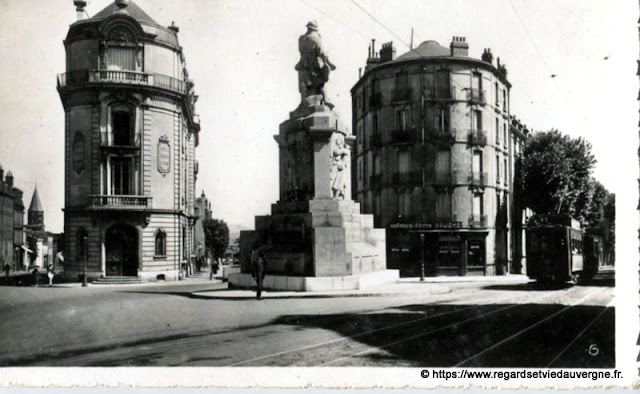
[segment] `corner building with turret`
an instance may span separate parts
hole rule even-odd
[[[377,53],[374,40],[370,46],[366,67],[352,90],[353,128],[358,138],[352,157],[353,180],[353,198],[360,202],[364,212],[374,214],[376,226],[387,228],[387,268],[400,269],[402,276],[471,275],[491,275],[507,273],[511,268],[510,206],[513,183],[511,134],[509,111],[510,84],[507,79],[507,69],[486,48],[480,60],[468,56],[469,45],[463,37],[454,37],[448,49],[434,41],[427,41],[410,51],[397,57],[392,43],[384,44]]]
[[[117,0],[94,16],[85,19],[85,1],[74,1],[79,19],[71,25],[64,43],[66,54],[66,71],[58,76],[57,87],[65,112],[65,197],[64,220],[66,273],[73,276],[85,274],[92,279],[115,277],[135,277],[145,280],[178,280],[181,269],[193,252],[194,205],[196,169],[195,150],[198,144],[200,126],[195,110],[196,96],[185,65],[185,58],[178,40],[178,27],[173,24],[168,27],[158,24],[132,1]]]

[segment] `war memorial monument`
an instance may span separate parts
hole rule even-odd
[[[385,230],[374,228],[373,215],[360,214],[360,204],[351,199],[351,151],[355,140],[326,97],[324,87],[328,80],[330,72],[336,69],[323,48],[316,21],[307,23],[307,32],[299,38],[300,60],[296,66],[301,96],[301,103],[280,126],[278,135],[274,136],[279,148],[279,168],[280,200],[271,206],[272,215],[255,217],[255,230],[241,232],[240,241],[241,257],[241,273],[231,274],[228,279],[231,286],[247,288],[256,285],[251,275],[250,256],[252,251],[260,250],[266,260],[267,272],[264,282],[265,289],[305,291],[356,289],[398,280],[398,270],[386,270]]]

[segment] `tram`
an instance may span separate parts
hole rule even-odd
[[[584,239],[584,269],[580,279],[592,279],[598,272],[600,268],[604,263],[604,245],[601,237],[590,234],[585,234]]]
[[[584,243],[584,234],[578,221],[568,216],[560,215],[534,215],[529,220],[526,227],[527,275],[541,283],[558,283],[571,282],[576,283],[579,276],[584,275],[595,274],[589,270],[585,270]]]

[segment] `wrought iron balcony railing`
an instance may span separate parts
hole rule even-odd
[[[397,172],[393,174],[393,185],[414,185],[422,183],[422,172]]]
[[[486,102],[486,95],[484,90],[472,89],[468,89],[467,92],[467,100],[481,104],[485,104]]]
[[[434,218],[434,220],[438,223],[450,223],[457,222],[457,214],[455,213],[450,213],[444,214],[436,212]]]
[[[487,215],[473,214],[472,213],[469,217],[468,224],[470,228],[486,228],[487,226]]]
[[[468,179],[470,184],[474,186],[478,186],[482,187],[486,186],[488,178],[488,177],[486,172],[470,172]]]
[[[455,142],[457,131],[455,128],[427,127],[427,136],[430,140],[440,142],[451,143]]]
[[[434,184],[437,186],[447,186],[455,184],[457,179],[457,171],[438,171],[436,170],[434,174]]]
[[[184,94],[188,94],[188,85],[187,81],[160,74],[117,70],[77,70],[58,75],[58,88],[62,88],[77,87],[88,84],[112,83],[119,84],[129,84],[151,86],[166,89],[177,93]]]
[[[449,87],[433,87],[427,90],[425,97],[427,100],[434,101],[439,101],[456,100],[456,92],[455,87],[451,86]]]
[[[100,145],[103,147],[107,147],[130,148],[140,148],[141,143],[140,138],[140,134],[136,133],[134,136],[133,141],[123,144],[116,144],[114,139],[114,135],[112,132],[102,131],[100,134]]]
[[[392,130],[392,136],[391,140],[392,144],[410,144],[415,143],[418,139],[417,133],[417,129],[413,128],[408,129],[400,129]]]
[[[392,101],[395,102],[406,101],[410,101],[411,99],[412,92],[411,88],[406,88],[402,89],[394,89],[392,95]]]
[[[476,130],[473,129],[469,130],[468,135],[469,144],[474,145],[486,145],[487,141],[487,137],[486,133],[482,130]]]
[[[152,208],[152,197],[145,196],[125,195],[91,195],[90,198],[92,207],[97,208],[128,209]]]

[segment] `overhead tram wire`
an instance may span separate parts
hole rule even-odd
[[[326,16],[335,22],[346,27],[351,30],[355,32],[364,38],[368,40],[370,37],[366,35],[352,26],[337,19],[330,14],[318,8],[304,0],[299,0],[299,1],[318,12]]]
[[[368,11],[354,0],[350,0],[354,4],[373,20],[381,26],[399,40],[403,44],[408,48],[409,48],[409,52],[412,52],[422,59],[429,60],[428,58],[424,56],[404,40],[400,36],[394,32],[383,23],[380,21]],[[464,86],[457,82],[453,79],[450,80],[462,90],[467,90],[469,87]]]

